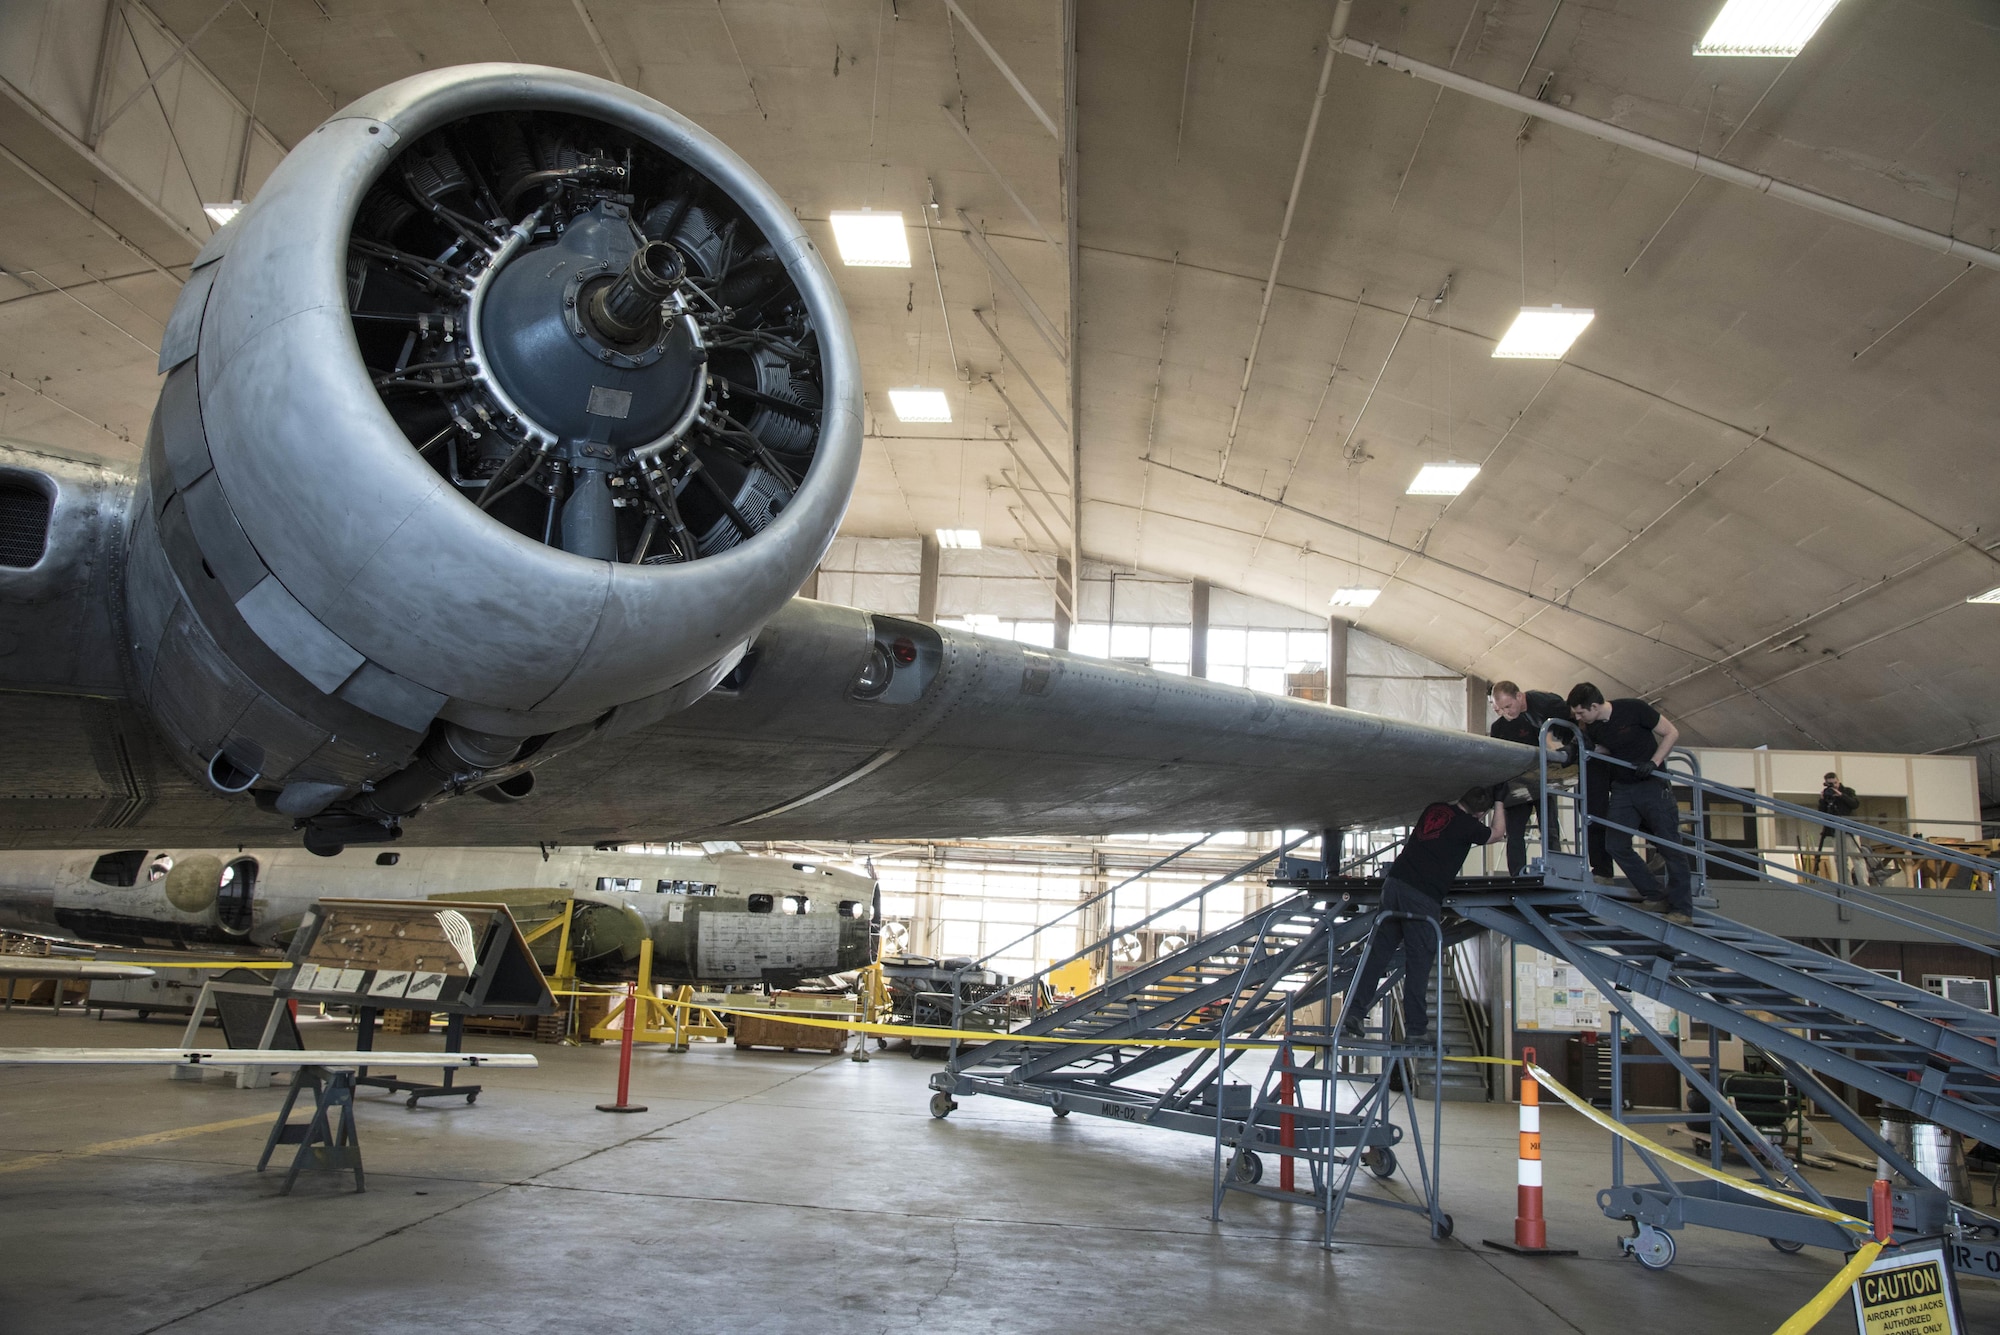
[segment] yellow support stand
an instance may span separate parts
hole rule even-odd
[[[551,981],[553,989],[559,994],[575,992],[577,987],[574,961],[570,947],[571,929],[575,900],[566,901],[560,919],[560,929],[555,974]],[[570,995],[566,1015],[564,1041],[571,1044],[575,1041],[576,1019],[575,997]]]
[[[630,1002],[639,1008],[634,1017],[633,1042],[665,1044],[669,1052],[686,1052],[691,1037],[727,1041],[730,1034],[718,1013],[695,1002],[692,986],[680,985],[671,998],[661,996],[652,981],[653,942],[649,939],[641,941],[637,985]],[[589,1031],[589,1038],[607,1041],[622,1041],[626,1000],[620,994],[602,1022]]]
[[[662,1003],[673,1010],[675,1030],[680,1036],[680,1050],[686,1050],[687,1040],[694,1038],[706,1038],[725,1043],[730,1038],[729,1031],[718,1013],[695,1002],[693,987],[682,984],[672,998]]]

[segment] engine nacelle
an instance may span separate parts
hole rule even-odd
[[[162,341],[162,389],[133,516],[125,602],[138,692],[184,761],[215,784],[306,822],[321,844],[393,837],[398,819],[440,796],[515,780],[538,757],[688,705],[718,682],[824,555],[851,493],[861,450],[860,374],[844,309],[824,263],[790,211],[738,156],[668,108],[620,86],[569,71],[488,64],[420,74],[363,97],[308,136],[199,258]]]

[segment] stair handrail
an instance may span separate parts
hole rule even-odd
[[[1106,935],[1063,959],[1055,962],[1032,974],[1008,984],[968,1005],[962,999],[962,979],[973,965],[954,974],[954,1029],[962,1028],[965,1016],[1005,999],[1019,989],[1040,983],[1054,972],[1107,946],[1121,934],[1136,931],[1257,869],[1318,835],[1308,832],[1295,840],[1275,848],[1219,877],[1172,904],[1157,910],[1138,921],[1121,927],[1110,925]],[[1059,917],[1018,939],[1027,939],[1061,921]],[[1107,891],[1093,898],[1101,898],[1112,892]],[[958,1040],[953,1040],[954,1051]]]
[[[1720,844],[1707,836],[1706,799],[1710,795],[1732,801],[1765,815],[1798,819],[1990,876],[2000,886],[2000,863],[1860,822],[1702,777],[1698,758],[1685,747],[1671,750],[1666,764],[1655,769],[1672,783],[1692,790],[1693,836],[1677,833],[1672,845],[1695,860],[1691,872],[1706,886],[1712,860],[1825,900],[1856,907],[1875,917],[1930,934],[1988,955],[2000,956],[2000,931],[1991,931],[1842,882],[1833,881],[1799,867],[1782,867],[1755,850]],[[1556,794],[1571,798],[1577,811],[1576,836],[1579,850],[1587,849],[1588,827],[1593,824],[1653,840],[1656,836],[1588,811],[1588,765],[1605,764],[1637,771],[1637,766],[1612,755],[1590,752],[1587,737],[1575,723],[1551,718],[1541,725],[1538,750],[1542,830],[1548,830]],[[1576,737],[1576,791],[1552,790],[1548,782],[1550,752],[1545,741],[1559,728]],[[1685,773],[1670,768],[1677,759],[1687,765]],[[1791,880],[1774,875],[1782,869]]]
[[[1027,932],[988,952],[960,970],[960,974],[983,967],[989,962],[1020,944],[1056,926],[1072,915],[1076,914],[1141,879],[1152,874],[1196,849],[1215,837],[1216,832],[1211,831],[1122,881],[1077,903],[1054,918],[1030,928]]]

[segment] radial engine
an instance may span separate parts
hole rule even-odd
[[[757,629],[802,585],[832,539],[853,486],[860,450],[860,379],[846,315],[822,260],[790,211],[740,158],[669,108],[607,81],[560,70],[489,64],[426,73],[366,95],[307,136],[198,259],[162,342],[163,385],[134,506],[124,602],[135,687],[182,761],[220,789],[296,819],[317,851],[396,837],[404,817],[458,792],[514,801],[529,794],[538,761],[693,703],[736,668]]]

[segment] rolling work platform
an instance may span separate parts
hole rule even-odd
[[[2000,930],[1975,927],[1709,839],[1704,806],[1713,797],[1744,811],[1808,822],[1987,876],[2000,866],[1955,850],[1706,780],[1686,753],[1675,753],[1670,777],[1683,801],[1680,847],[1691,862],[1696,922],[1678,925],[1636,904],[1630,890],[1594,881],[1580,855],[1547,854],[1523,876],[1460,880],[1446,906],[1444,950],[1487,929],[1571,963],[1611,1002],[1625,1031],[1651,1043],[1658,1056],[1632,1057],[1612,1043],[1610,1114],[1628,1124],[1675,1123],[1705,1137],[1713,1169],[1733,1150],[1760,1187],[1865,1218],[1866,1202],[1827,1196],[1722,1094],[1711,1043],[1706,1063],[1684,1057],[1631,1002],[1643,995],[1759,1048],[1792,1084],[1901,1178],[1895,1206],[1899,1234],[1948,1233],[1961,1272],[2000,1276],[2000,1222],[1950,1198],[1831,1086],[1836,1085],[1965,1136],[2000,1146],[2000,1019],[1701,908],[1711,866],[1897,924],[1898,929],[2000,958]],[[1260,1187],[1259,1154],[1278,1144],[1282,1118],[1291,1118],[1292,1158],[1312,1162],[1312,1192],[1252,1191],[1317,1205],[1335,1218],[1327,1183],[1353,1160],[1386,1178],[1416,1110],[1397,1120],[1374,1115],[1364,1096],[1322,1098],[1329,1116],[1309,1128],[1298,1089],[1346,1066],[1370,1076],[1403,1062],[1402,1089],[1429,1089],[1409,1048],[1349,1056],[1334,1051],[1321,1002],[1343,996],[1366,944],[1380,877],[1311,875],[1287,860],[1269,883],[1278,901],[1013,1029],[1011,1038],[953,1050],[946,1069],[933,1078],[932,1114],[946,1117],[961,1097],[984,1094],[1215,1138],[1219,1202],[1224,1190]],[[1665,1161],[1618,1139],[1600,1209],[1633,1229],[1623,1247],[1649,1269],[1672,1264],[1675,1232],[1689,1223],[1764,1236],[1783,1251],[1810,1245],[1849,1250],[1855,1238],[1843,1227],[1705,1179],[1682,1180]],[[1707,1111],[1632,1114],[1625,1098],[1626,1069],[1638,1061],[1667,1062],[1707,1104]],[[1543,829],[1568,804],[1579,840],[1591,823],[1625,829],[1582,809],[1583,783],[1557,788],[1544,777]],[[1295,843],[1247,864],[1125,930],[1155,922],[1290,852]],[[1246,1053],[1264,1054],[1291,1037],[1254,1084],[1230,1078]],[[1422,1172],[1418,1186],[1440,1237],[1435,1173]],[[1039,974],[977,1004],[998,1009]],[[1019,1040],[1041,1035],[1096,1041],[1045,1046]],[[1157,1039],[1202,1039],[1203,1047],[1150,1046]],[[1052,969],[1105,949],[1110,938],[1089,945]]]

